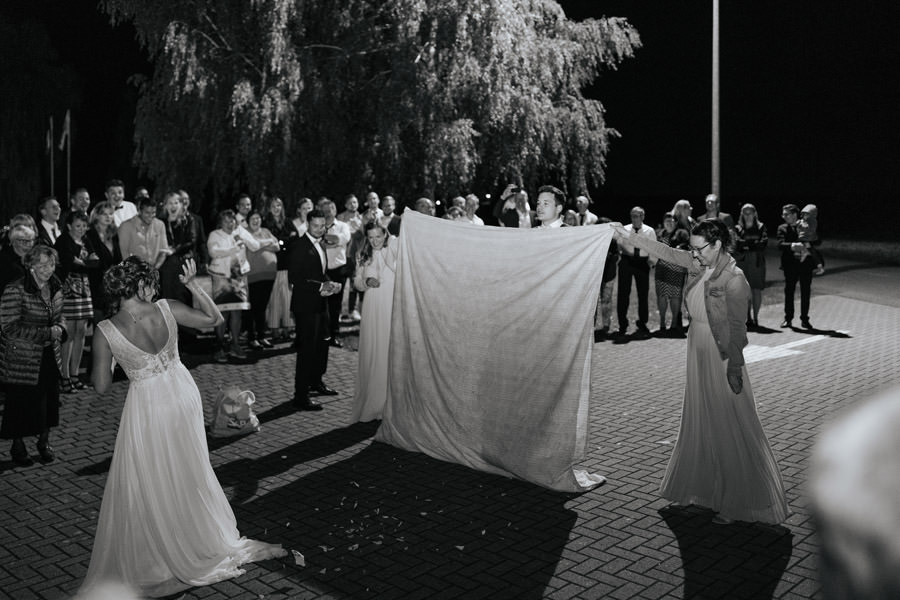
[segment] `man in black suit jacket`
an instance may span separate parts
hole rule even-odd
[[[317,209],[307,214],[308,230],[293,243],[289,255],[288,278],[292,288],[291,309],[294,316],[296,331],[295,347],[297,352],[295,375],[295,393],[292,403],[299,410],[315,411],[323,409],[320,404],[309,398],[309,392],[313,391],[323,395],[334,395],[338,393],[325,385],[322,378],[327,369],[330,329],[327,297],[341,291],[341,284],[329,280],[325,272],[327,263],[325,251],[320,242],[326,229],[325,215]]]
[[[396,201],[392,196],[388,195],[383,198],[381,205],[383,216],[381,219],[381,223],[384,228],[387,229],[388,233],[395,236],[399,236],[399,231],[401,224],[401,217],[396,214]]]

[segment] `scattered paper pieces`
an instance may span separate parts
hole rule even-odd
[[[305,559],[302,553],[292,549],[292,554],[295,560],[295,564],[302,567],[306,567]]]

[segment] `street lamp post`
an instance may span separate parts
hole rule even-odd
[[[713,0],[712,61],[712,104],[711,177],[711,192],[715,194],[721,198],[720,187],[720,124],[719,101],[719,0]]]

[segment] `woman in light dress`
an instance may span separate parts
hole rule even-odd
[[[351,418],[351,422],[381,419],[387,399],[388,371],[388,359],[394,282],[398,247],[397,238],[390,235],[377,219],[369,222],[364,226],[365,239],[358,255],[357,266],[353,283],[357,290],[366,292],[361,317],[358,359],[358,372]]]
[[[260,249],[246,253],[250,268],[247,278],[250,304],[249,321],[246,325],[248,345],[255,351],[274,347],[271,341],[266,335],[266,311],[269,304],[277,272],[277,254],[280,248],[279,239],[270,231],[262,225],[262,216],[257,210],[251,210],[247,217],[247,229],[260,244]]]
[[[757,521],[774,524],[782,522],[789,514],[778,466],[759,419],[743,356],[743,348],[747,343],[745,322],[751,295],[748,283],[729,252],[731,237],[728,227],[717,218],[698,223],[691,231],[690,250],[682,250],[632,234],[619,224],[614,225],[617,236],[655,257],[688,269],[684,306],[692,318],[687,341],[687,371],[679,435],[661,485],[662,496],[678,504],[695,504],[711,508],[716,514],[714,522],[726,525],[734,520]]]
[[[152,597],[168,596],[194,586],[207,585],[242,574],[241,564],[287,554],[280,546],[242,538],[237,530],[235,517],[209,462],[201,396],[191,375],[178,358],[177,327],[210,328],[224,321],[219,310],[195,279],[196,268],[193,259],[185,262],[181,281],[191,293],[198,310],[175,300],[151,301],[158,291],[158,274],[149,264],[134,256],[109,269],[103,279],[105,292],[117,306],[112,317],[99,323],[94,335],[92,382],[101,395],[110,389],[112,358],[123,367],[130,381],[102,502],[89,568],[81,590],[87,591],[102,583],[111,581],[127,584]]]
[[[247,250],[254,251],[260,249],[260,244],[246,228],[238,225],[234,211],[227,209],[220,213],[218,219],[218,228],[210,233],[207,242],[210,259],[208,270],[212,285],[212,296],[218,308],[224,313],[231,336],[230,346],[225,345],[225,323],[216,327],[216,333],[220,346],[214,357],[217,362],[227,362],[226,354],[232,357],[242,359],[247,357],[240,345],[239,339],[243,311],[250,309],[247,275],[251,267],[247,259]]]
[[[281,198],[276,196],[269,200],[263,220],[263,225],[278,239],[279,249],[276,256],[277,260],[277,268],[273,287],[266,310],[266,323],[273,336],[275,342],[283,342],[289,340],[289,332],[294,329],[294,322],[290,307],[291,295],[291,288],[288,281],[288,259],[290,245],[304,233],[306,225],[305,216],[303,221],[304,231],[300,232],[292,220],[287,218],[284,204]],[[305,199],[308,204],[307,212],[312,209],[312,203],[310,199]]]

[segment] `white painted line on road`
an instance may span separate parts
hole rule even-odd
[[[773,347],[761,346],[750,344],[744,349],[744,357],[747,364],[770,359],[776,359],[803,353],[801,350],[793,350],[793,348],[825,339],[828,336],[820,335],[807,337]]]

